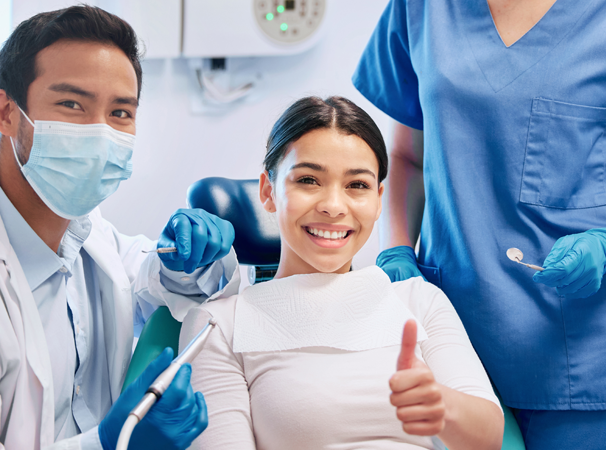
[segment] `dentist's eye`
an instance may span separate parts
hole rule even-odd
[[[317,182],[313,177],[305,176],[307,177],[303,177],[297,180],[298,183],[307,184],[317,184]]]
[[[368,184],[362,181],[356,181],[349,184],[348,188],[359,189],[369,189],[370,187]]]
[[[130,113],[128,111],[124,110],[116,110],[111,113],[111,115],[114,117],[122,118],[123,119],[132,117]]]
[[[60,103],[60,104],[68,108],[76,110],[82,110],[82,108],[77,102],[73,101],[64,101]]]

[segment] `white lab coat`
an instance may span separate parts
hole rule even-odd
[[[41,449],[66,450],[80,450],[80,440],[78,436],[54,444],[54,398],[51,365],[44,331],[37,307],[24,272],[10,243],[3,223],[0,217],[0,344],[0,450],[3,442],[6,450],[37,450]],[[112,403],[118,398],[130,360],[133,338],[133,312],[137,302],[143,302],[142,298],[131,294],[131,286],[145,258],[140,249],[152,247],[150,240],[142,236],[128,237],[119,234],[101,215],[98,209],[89,214],[93,229],[82,247],[95,263],[94,269],[98,278],[104,318],[103,324],[108,361]],[[150,305],[140,305],[148,310]]]

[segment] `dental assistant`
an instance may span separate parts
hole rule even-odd
[[[601,283],[606,265],[606,190],[604,175],[606,160],[606,67],[602,57],[606,43],[606,6],[604,1],[542,0],[507,1],[503,0],[391,0],[364,53],[353,80],[360,92],[397,121],[387,193],[386,220],[382,239],[385,249],[376,262],[396,281],[421,274],[445,291],[459,314],[474,345],[505,404],[513,408],[528,449],[603,449],[606,432],[606,369],[604,347],[606,340],[606,292]],[[520,247],[528,262],[543,264],[546,270],[539,274],[506,259],[507,248]],[[420,228],[420,247],[417,259],[413,249]]]
[[[136,34],[126,22],[96,7],[77,6],[34,16],[20,24],[0,49],[0,332],[0,449],[93,449],[114,450],[125,417],[157,375],[171,363],[172,351],[164,351],[121,396],[121,388],[130,360],[134,333],[158,305],[166,304],[175,318],[182,320],[188,309],[210,298],[236,293],[239,279],[234,255],[230,250],[234,235],[231,225],[200,210],[179,210],[169,219],[157,245],[178,247],[178,253],[163,256],[163,265],[155,254],[146,257],[140,250],[152,250],[156,244],[143,236],[126,237],[102,218],[97,206],[131,176],[136,117],[142,78]],[[190,381],[191,367],[183,366],[162,398],[135,429],[129,449],[185,449],[207,426],[207,415],[203,394],[193,392]]]

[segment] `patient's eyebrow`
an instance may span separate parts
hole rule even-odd
[[[368,169],[360,168],[356,168],[358,169],[350,169],[346,171],[346,175],[353,175],[366,174],[370,175],[374,178],[376,179],[376,176],[374,172]]]
[[[315,163],[306,162],[302,162],[291,166],[290,171],[300,168],[308,168],[316,171],[325,172],[326,168],[320,165]]]
[[[58,84],[53,84],[48,88],[52,91],[57,92],[65,92],[70,93],[81,96],[87,98],[93,99],[97,97],[95,93],[85,90],[77,86],[67,83],[56,83]]]

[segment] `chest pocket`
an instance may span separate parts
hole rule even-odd
[[[520,202],[547,207],[566,209],[588,208],[606,205],[605,165],[606,161],[606,108],[583,106],[538,98],[533,99],[521,186]]]

